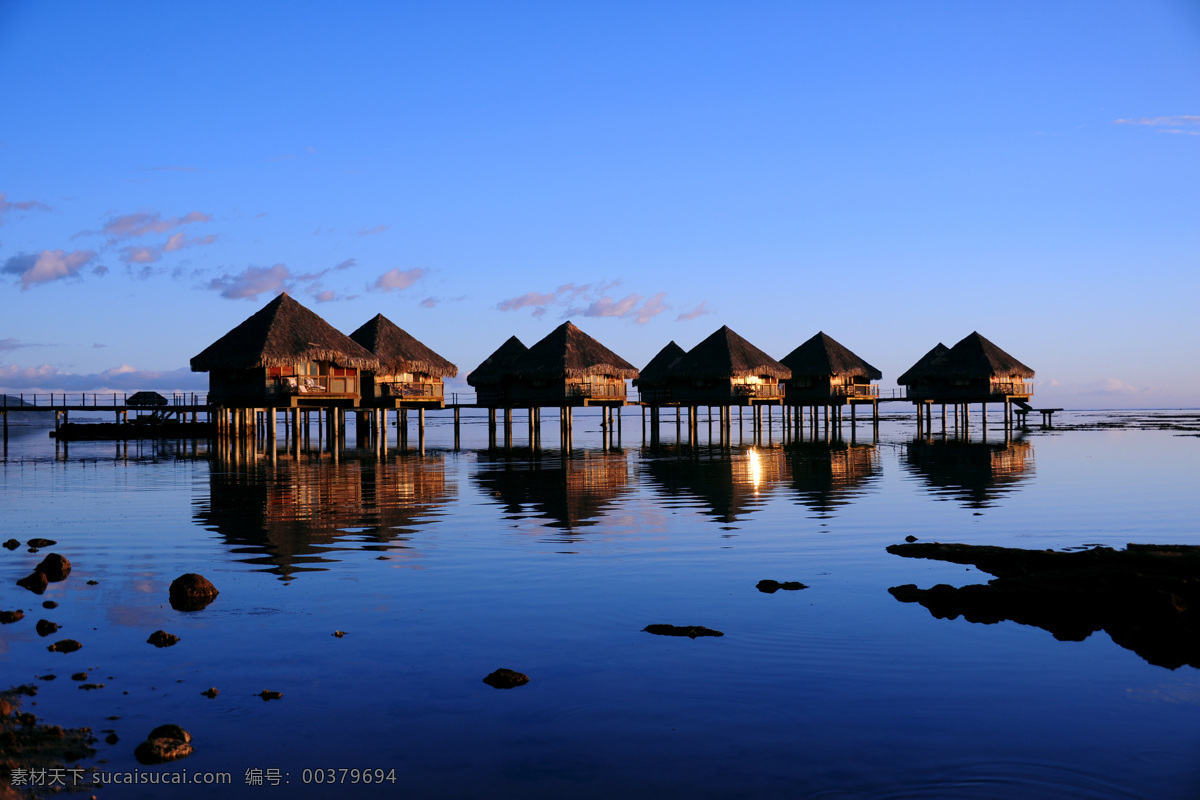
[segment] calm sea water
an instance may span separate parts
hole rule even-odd
[[[518,421],[519,448],[489,452],[481,420],[467,419],[462,451],[453,451],[449,421],[432,416],[425,452],[301,451],[214,453],[204,442],[80,443],[58,448],[42,431],[12,433],[0,464],[0,538],[57,540],[40,553],[0,550],[0,609],[25,609],[25,620],[0,628],[0,663],[6,683],[40,685],[24,705],[48,723],[116,732],[87,770],[231,773],[222,797],[327,796],[314,770],[383,770],[384,784],[340,787],[362,797],[1196,798],[1200,791],[1200,672],[1155,666],[1099,631],[1080,641],[1061,641],[1037,626],[941,619],[888,593],[890,587],[981,584],[992,576],[961,565],[897,557],[884,549],[912,534],[920,540],[1055,549],[1134,542],[1200,544],[1200,426],[1194,413],[1065,414],[1054,431],[1035,428],[1006,440],[999,428],[919,441],[910,418],[887,418],[875,440],[868,425],[834,443],[781,444],[778,423],[769,441],[718,446],[675,444],[674,424],[664,425],[662,446],[643,446],[640,414],[628,410],[620,443],[602,444],[598,417],[579,414],[573,452],[558,451],[556,423],[546,415],[542,452],[529,451]],[[179,723],[195,737],[192,757],[159,767],[138,766],[132,751],[153,727]],[[203,612],[174,612],[167,600],[170,581],[186,571],[204,574],[221,592]],[[14,585],[49,551],[68,556],[74,572],[38,597]],[[212,787],[108,786],[103,797],[211,797]],[[643,632],[653,623],[708,626],[725,636],[687,639]],[[500,666],[528,674],[526,686],[498,691],[481,680]],[[175,647],[157,649],[145,641],[158,628],[180,636]],[[45,646],[65,636],[84,643],[74,654],[50,653]],[[805,583],[801,591],[760,592],[762,579]],[[60,633],[41,639],[33,626],[41,617],[61,624]],[[83,692],[70,675],[82,670],[105,688]]]

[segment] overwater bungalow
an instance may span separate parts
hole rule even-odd
[[[477,391],[477,405],[493,407],[510,405],[512,398],[512,387],[515,376],[513,370],[517,362],[528,352],[528,348],[514,335],[507,340],[482,363],[466,377],[466,381]]]
[[[750,343],[727,326],[723,326],[683,355],[670,368],[668,381],[672,402],[692,406],[735,406],[765,404],[780,404],[784,396],[782,381],[791,378],[791,370]]]
[[[882,378],[881,372],[823,332],[819,332],[779,361],[792,371],[791,377],[783,381],[787,405],[843,405],[849,402],[873,402],[878,396],[878,387],[870,382]]]
[[[362,391],[363,405],[379,408],[443,408],[445,404],[444,378],[457,376],[457,367],[380,314],[375,317],[350,334],[350,338],[379,358],[380,365],[378,371],[364,370]]]
[[[283,292],[264,307],[220,338],[190,361],[192,372],[209,372],[209,402],[216,407],[237,408],[357,407],[361,399],[360,371],[378,369],[379,361],[374,355]]]
[[[1024,400],[1033,395],[1033,384],[1025,379],[1034,378],[1035,372],[975,331],[939,356],[933,349],[897,380],[898,384],[907,386],[909,397],[916,401],[965,404],[970,403],[1009,402],[1015,400]]]
[[[640,371],[639,376],[631,382],[639,391],[641,402],[658,405],[668,404],[672,401],[669,380],[669,371],[671,366],[687,352],[672,340]]]
[[[561,325],[531,347],[513,366],[512,405],[520,407],[546,406],[563,407],[586,406],[623,406],[626,402],[626,379],[638,378],[638,370],[568,321]]]

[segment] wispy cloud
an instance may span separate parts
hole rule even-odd
[[[93,250],[78,250],[67,253],[62,250],[45,250],[38,254],[21,254],[8,258],[0,273],[18,275],[23,291],[34,285],[58,280],[78,277],[80,270],[98,256]]]
[[[424,308],[434,308],[439,303],[439,299],[431,296],[426,298],[421,301],[419,305]]]
[[[13,338],[7,338],[5,339],[0,339],[0,352],[7,352],[25,347],[36,346],[29,343],[25,343]]]
[[[670,307],[665,302],[666,292],[660,292],[647,299],[641,294],[631,293],[615,300],[610,291],[622,284],[618,279],[613,281],[585,284],[568,283],[561,285],[551,292],[532,292],[506,299],[497,304],[496,309],[503,311],[515,311],[531,307],[531,315],[535,318],[542,318],[552,306],[561,311],[563,317],[582,315],[586,317],[613,317],[629,319],[640,325],[645,323]]]
[[[358,236],[362,237],[382,234],[388,230],[390,226],[384,225],[378,225],[370,228],[361,228],[358,232]]]
[[[382,274],[368,289],[378,291],[402,291],[411,287],[426,275],[427,271],[422,268],[413,268],[406,270],[401,270],[396,267]]]
[[[708,308],[706,299],[690,310],[682,312],[677,316],[676,321],[685,321],[695,319],[701,316],[715,313],[715,311]]]
[[[217,235],[211,234],[200,237],[188,238],[182,231],[170,236],[162,246],[133,245],[121,249],[119,258],[127,264],[150,264],[159,261],[164,253],[176,252],[190,247],[210,245],[217,241]]]
[[[140,212],[111,218],[104,224],[102,232],[112,240],[140,237],[150,233],[163,233],[185,225],[213,221],[211,216],[198,211],[193,211],[181,217],[173,217],[163,218],[159,212]]]
[[[0,225],[2,225],[8,212],[13,211],[30,211],[34,210],[49,211],[50,207],[43,203],[36,201],[9,201],[7,198],[7,193],[0,192]]]
[[[18,367],[14,365],[0,365],[0,389],[8,391],[82,391],[91,392],[134,391],[148,389],[168,392],[173,391],[203,391],[207,385],[207,376],[202,373],[194,373],[186,368],[168,371],[142,370],[127,364],[90,374],[76,374],[62,371],[48,364],[35,367]]]
[[[276,294],[286,289],[293,276],[286,264],[278,263],[269,268],[249,266],[240,273],[224,275],[211,281],[206,288],[219,292],[221,296],[230,299],[248,299],[253,300],[264,293]]]
[[[1162,133],[1190,135],[1200,136],[1200,115],[1176,115],[1172,116],[1149,117],[1122,119],[1115,120],[1113,124],[1141,126],[1151,127]]]
[[[170,166],[160,166],[143,168],[143,171],[176,172],[181,173],[190,173],[199,172],[200,170],[194,167],[172,165]]]

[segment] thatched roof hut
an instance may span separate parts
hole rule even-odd
[[[836,341],[821,331],[781,359],[780,363],[792,370],[792,378],[806,377],[811,378],[826,378],[837,376],[875,380],[881,379],[881,372]]]
[[[233,370],[289,366],[310,361],[327,361],[341,366],[362,369],[376,369],[380,362],[374,355],[286,294],[282,294],[223,336],[190,361],[192,371]]]
[[[435,378],[456,377],[458,372],[456,366],[433,351],[382,315],[378,314],[351,334],[350,338],[374,354],[380,361],[379,373],[387,375],[393,375],[405,373],[427,375]]]
[[[782,380],[791,378],[791,370],[756,347],[726,326],[722,327],[679,358],[670,369],[670,378],[689,380],[710,380],[741,379],[757,376],[766,376]]]
[[[897,378],[897,385],[909,385],[918,381],[927,379],[933,376],[940,374],[945,364],[946,356],[951,349],[940,342],[917,361],[915,364]]]
[[[671,341],[641,369],[638,378],[633,380],[633,386],[655,386],[664,384],[668,381],[670,367],[687,352],[675,342]]]
[[[582,379],[591,376],[607,376],[620,379],[638,378],[638,370],[630,364],[568,321],[558,327],[530,348],[515,366],[515,375],[524,380]]]
[[[476,387],[483,385],[496,385],[513,376],[513,370],[517,362],[528,352],[528,348],[514,335],[507,340],[472,372],[467,375],[466,380],[469,385]]]
[[[939,370],[940,375],[953,379],[990,378],[1005,380],[1018,380],[1031,379],[1036,375],[1033,370],[1016,359],[976,332],[973,332],[950,349],[946,356],[945,364]]]

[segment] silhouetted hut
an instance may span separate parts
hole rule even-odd
[[[932,351],[897,380],[899,384],[907,386],[909,398],[938,402],[976,403],[1003,402],[1031,397],[1034,385],[1026,380],[1034,377],[1034,371],[974,331],[939,357]]]
[[[638,370],[568,321],[564,323],[530,348],[514,366],[515,380],[512,387],[512,403],[517,406],[555,406],[624,405],[626,398],[626,379],[638,378]]]
[[[724,325],[678,359],[669,369],[669,383],[672,401],[682,405],[703,406],[720,406],[766,404],[779,404],[785,393],[780,381],[791,378],[791,370],[768,355]]]
[[[350,334],[350,338],[374,354],[381,361],[378,371],[364,371],[362,392],[365,404],[382,408],[417,407],[422,408],[445,407],[444,377],[457,377],[458,368],[382,315],[378,315]]]
[[[781,363],[792,371],[791,377],[784,381],[787,403],[793,405],[845,404],[856,398],[872,402],[878,395],[878,387],[871,384],[871,380],[878,380],[883,376],[881,372],[823,332],[819,332],[782,359]]]
[[[192,372],[210,372],[209,399],[212,405],[241,408],[296,407],[301,405],[354,407],[360,400],[360,370],[376,370],[380,362],[374,355],[283,292],[264,307],[190,360]]]
[[[482,363],[466,377],[467,383],[476,389],[477,397],[477,404],[483,406],[498,406],[510,404],[514,377],[513,370],[517,362],[528,352],[528,348],[514,335],[507,340]]]
[[[669,368],[687,352],[672,340],[640,371],[639,376],[631,382],[638,389],[641,402],[660,405],[671,402],[671,394],[669,384]]]

